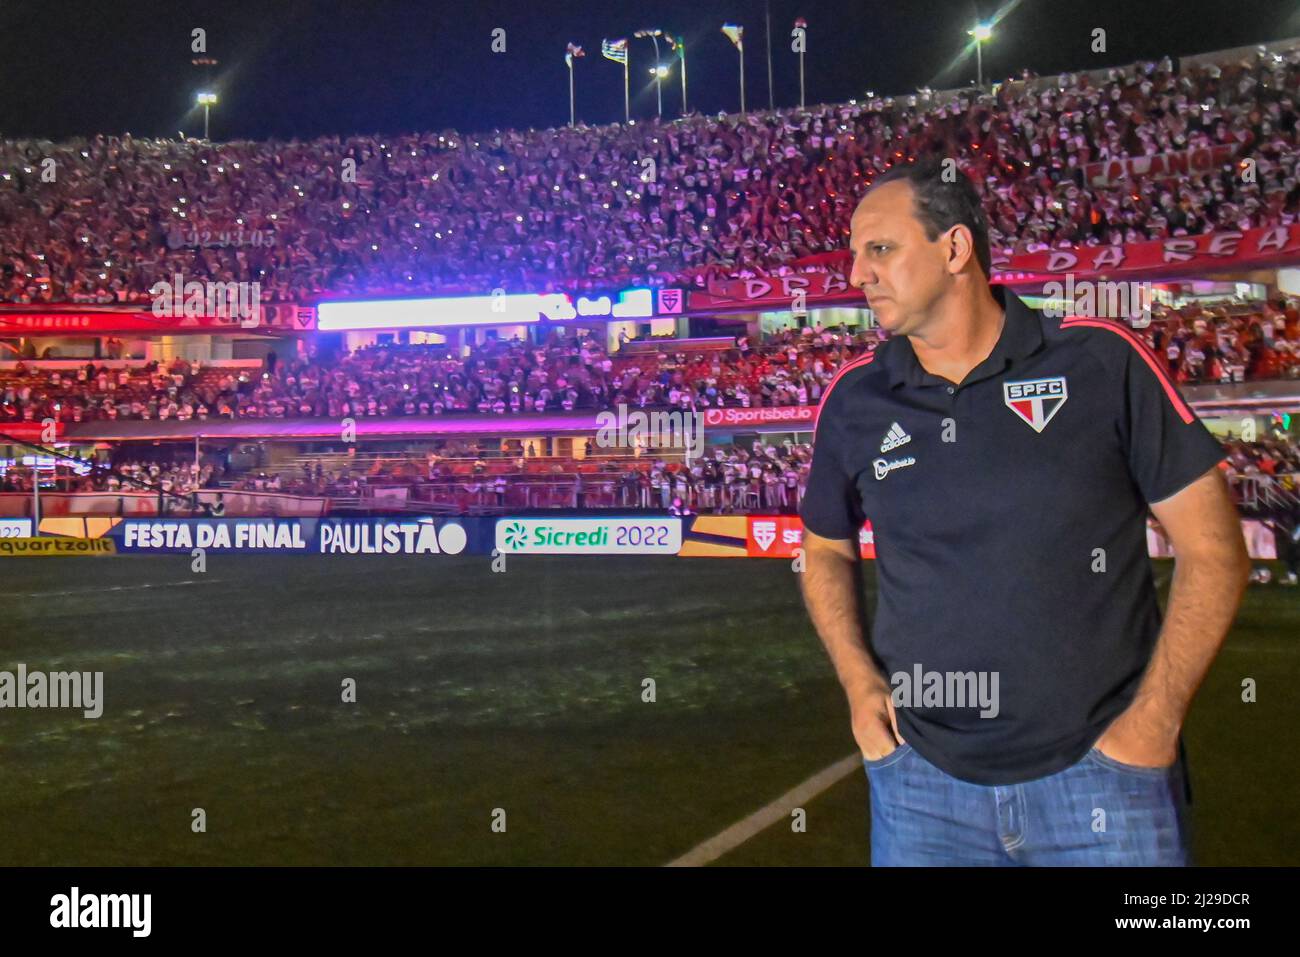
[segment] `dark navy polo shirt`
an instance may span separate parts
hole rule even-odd
[[[958,385],[924,371],[906,336],[893,336],[867,356],[846,366],[828,388],[819,410],[812,467],[801,515],[806,528],[825,538],[854,540],[865,517],[872,521],[879,587],[870,647],[892,688],[899,672],[923,679],[910,706],[897,708],[901,734],[925,759],[958,778],[985,785],[1013,784],[1054,773],[1080,760],[1113,719],[1131,703],[1162,624],[1145,537],[1148,506],[1178,492],[1225,458],[1222,448],[1183,400],[1162,363],[1129,327],[1109,320],[1047,318],[1008,294],[1003,329],[991,354]],[[985,718],[975,701],[921,699],[929,671],[944,677],[997,673],[998,711]]]

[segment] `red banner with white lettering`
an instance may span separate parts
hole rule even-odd
[[[1091,246],[1013,254],[993,253],[993,282],[1015,286],[1041,283],[1071,272],[1077,279],[1157,279],[1176,276],[1197,277],[1270,266],[1300,263],[1300,224],[1255,228],[1108,246]],[[691,312],[727,310],[789,310],[839,304],[863,304],[864,294],[848,285],[849,254],[846,249],[813,257],[826,271],[797,273],[785,276],[710,282],[707,291],[691,291],[689,301]]]
[[[1239,231],[1229,231],[1120,245],[1047,250],[994,259],[994,274],[1005,282],[1013,282],[1018,276],[1073,273],[1077,277],[1113,277],[1119,273],[1132,278],[1156,278],[1162,275],[1200,275],[1300,261],[1300,225],[1280,225]]]
[[[747,553],[749,557],[766,557],[785,558],[794,557],[794,550],[801,547],[803,528],[801,518],[791,515],[774,516],[748,516]],[[865,522],[859,533],[859,552],[863,559],[875,559],[874,539],[870,522]]]
[[[46,441],[46,427],[41,421],[19,421],[7,422],[0,419],[0,435],[24,442],[41,444]],[[65,430],[64,423],[60,421],[51,422],[54,439],[62,438]]]
[[[316,309],[289,304],[263,304],[256,316],[243,319],[209,314],[197,315],[156,315],[148,308],[107,308],[91,306],[74,310],[41,309],[30,306],[0,307],[0,336],[88,336],[133,334],[156,335],[229,333],[304,332],[316,329]]]
[[[1185,177],[1191,174],[1208,173],[1218,170],[1238,152],[1239,144],[1233,143],[1178,152],[1119,158],[1086,164],[1083,169],[1086,183],[1091,186],[1109,186],[1126,180],[1143,178],[1160,179]]]
[[[688,298],[689,311],[698,312],[745,308],[757,310],[791,310],[838,303],[863,303],[863,293],[849,286],[845,272],[849,265],[848,251],[835,255],[830,271],[800,273],[779,277],[731,280],[709,283],[707,291],[690,291]]]

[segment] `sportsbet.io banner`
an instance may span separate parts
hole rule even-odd
[[[802,426],[809,431],[816,418],[817,407],[807,406],[787,406],[781,407],[731,408],[706,408],[703,413],[705,427],[731,427],[742,428],[747,426],[783,424],[794,426]]]

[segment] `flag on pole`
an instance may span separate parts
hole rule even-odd
[[[575,44],[570,42],[567,47],[565,57],[566,65],[571,67],[573,58],[586,56],[581,46]]]
[[[628,59],[627,46],[628,42],[626,38],[622,38],[614,41],[606,40],[602,40],[602,56],[617,63],[626,64]]]
[[[721,27],[723,33],[729,38],[738,49],[743,50],[743,36],[744,30],[743,26],[726,24]]]

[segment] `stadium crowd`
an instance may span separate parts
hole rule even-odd
[[[728,351],[657,351],[635,355],[609,354],[595,337],[556,335],[543,346],[504,340],[470,348],[460,357],[439,346],[384,344],[344,354],[315,351],[281,360],[270,355],[260,372],[201,365],[179,358],[164,366],[154,361],[131,368],[110,368],[90,361],[75,370],[43,368],[35,362],[0,371],[0,422],[54,419],[69,423],[119,419],[162,420],[389,416],[481,413],[492,414],[608,409],[619,406],[688,408],[816,405],[837,368],[878,343],[877,335],[817,326],[777,333],[756,346],[742,338]],[[1223,382],[1300,376],[1300,307],[1281,298],[1274,302],[1241,306],[1155,308],[1152,325],[1142,330],[1150,347],[1168,361],[1171,372],[1182,383]]]
[[[44,484],[47,490],[67,492],[163,492],[171,511],[185,510],[180,499],[197,490],[272,493],[358,501],[383,509],[384,490],[403,489],[400,502],[462,512],[499,507],[528,508],[623,508],[665,510],[677,513],[794,513],[806,489],[813,446],[784,439],[778,443],[755,438],[751,443],[713,446],[689,463],[652,450],[644,455],[602,457],[589,443],[586,458],[542,458],[515,442],[489,452],[474,442],[449,441],[420,459],[404,453],[352,462],[347,456],[315,457],[290,467],[233,467],[228,459],[205,455],[198,461],[160,449],[145,458],[119,447],[108,464],[92,469],[87,464],[63,462]],[[1277,432],[1249,442],[1230,435],[1222,441],[1228,457],[1220,468],[1234,486],[1242,479],[1272,480],[1287,498],[1300,506],[1300,446],[1290,434]],[[32,492],[32,469],[13,465],[0,473],[0,492]]]
[[[260,372],[197,365],[180,358],[165,366],[155,362],[128,369],[114,369],[89,362],[75,370],[48,370],[35,363],[0,372],[0,421],[40,421],[48,416],[66,422],[125,419],[290,418],[541,412],[614,408],[618,406],[691,408],[814,405],[837,368],[879,341],[876,336],[818,327],[778,334],[756,347],[741,338],[734,349],[723,352],[665,352],[611,357],[595,338],[555,335],[545,346],[505,340],[469,348],[462,357],[441,346],[378,345],[341,355],[319,351],[284,360],[270,355]]]
[[[700,512],[795,512],[802,501],[811,467],[812,445],[785,439],[777,444],[757,438],[748,444],[709,446],[704,455],[689,463],[661,458],[551,461],[534,467],[526,454],[488,455],[472,444],[450,458],[433,454],[422,466],[403,459],[374,463],[364,470],[316,471],[297,481],[257,475],[234,487],[249,490],[284,490],[305,494],[365,496],[367,487],[400,484],[426,487],[426,501],[467,509],[500,505],[540,507],[625,507]],[[1254,475],[1281,481],[1283,491],[1300,502],[1300,447],[1289,433],[1277,433],[1249,442],[1229,436],[1223,443],[1228,456],[1221,467],[1229,481]],[[528,486],[542,487],[543,494],[528,494]]]
[[[339,295],[571,290],[602,283],[705,283],[709,277],[781,273],[794,260],[843,247],[857,194],[889,165],[924,153],[955,157],[984,194],[995,249],[1028,251],[1072,244],[1114,243],[1294,221],[1300,205],[1296,103],[1300,88],[1300,51],[1214,65],[1175,66],[1170,59],[1136,65],[1094,85],[1086,74],[1062,76],[1055,86],[1009,81],[995,95],[868,99],[814,107],[595,127],[334,137],[309,141],[215,142],[104,136],[60,142],[0,140],[0,302],[147,302],[152,284],[181,272],[187,279],[259,281],[265,300],[304,302]],[[1173,179],[1150,176],[1108,184],[1086,183],[1082,171],[1090,161],[1226,146],[1236,154],[1214,169]],[[1256,161],[1255,176],[1240,175],[1244,158]]]
[[[1217,305],[1206,307],[1192,301],[1174,310],[1155,305],[1151,325],[1141,330],[1149,347],[1158,355],[1165,357],[1172,375],[1180,383],[1218,383],[1261,379],[1294,378],[1300,375],[1300,311],[1292,301],[1281,299],[1274,302],[1234,306]]]
[[[0,372],[0,421],[40,421],[48,416],[65,422],[123,419],[285,418],[542,412],[613,408],[617,406],[694,408],[814,405],[839,366],[875,345],[875,335],[807,327],[774,335],[754,348],[743,338],[728,352],[656,352],[634,356],[610,356],[594,337],[556,337],[541,347],[510,340],[470,348],[459,358],[440,346],[375,345],[349,354],[311,353],[281,361],[271,356],[261,372],[207,367],[180,358],[165,366],[153,361],[134,368],[109,368],[90,361],[75,370],[45,369],[33,362]],[[1172,373],[1180,383],[1221,382],[1300,376],[1300,309],[1281,299],[1246,310],[1190,304],[1176,310],[1157,307],[1154,321],[1144,332],[1151,349],[1167,358]]]
[[[458,474],[443,464],[430,469],[429,501],[462,509],[495,505],[525,507],[636,508],[666,510],[672,513],[795,512],[803,497],[811,462],[812,446],[787,439],[775,445],[756,438],[749,446],[732,445],[712,447],[690,463],[647,456],[644,461],[572,462],[551,464],[546,472],[530,471],[524,459],[495,470],[479,459],[467,474]],[[387,477],[381,473],[374,481],[383,482]]]
[[[1281,436],[1267,436],[1252,442],[1246,442],[1239,438],[1228,438],[1223,443],[1228,456],[1223,467],[1226,475],[1232,478],[1243,476],[1261,476],[1276,477],[1286,475],[1292,476],[1291,490],[1300,492],[1296,482],[1300,477],[1300,446],[1294,441]]]
[[[432,453],[423,461],[401,456],[358,464],[306,462],[295,468],[235,470],[220,463],[159,454],[142,459],[120,449],[111,463],[91,469],[86,463],[60,462],[44,484],[48,490],[64,492],[158,492],[176,498],[200,490],[267,492],[341,499],[371,497],[375,488],[405,487],[416,491],[415,501],[469,509],[494,505],[645,508],[732,511],[794,511],[802,497],[811,461],[812,446],[787,440],[777,445],[755,439],[747,448],[736,445],[714,447],[689,464],[648,455],[605,459],[595,458],[531,462],[529,454],[487,454],[470,444],[459,457]],[[0,492],[32,492],[32,469],[19,466],[0,474]]]

